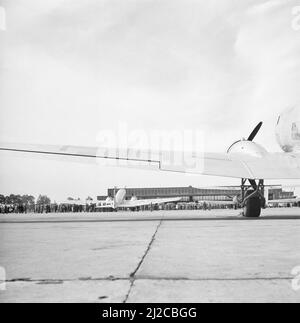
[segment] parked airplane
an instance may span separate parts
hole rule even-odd
[[[269,199],[269,191],[271,187],[265,187],[265,195],[264,193],[265,198],[266,202],[265,200],[266,207],[270,206],[274,204],[293,204],[298,203],[300,202],[300,198],[299,198],[295,196],[290,198],[276,199]]]
[[[145,199],[138,200],[136,196],[132,196],[131,200],[126,200],[126,189],[119,189],[113,198],[109,197],[104,201],[101,201],[97,203],[97,208],[111,208],[116,210],[119,208],[126,208],[135,209],[143,206],[161,204],[174,202],[178,202],[182,199],[180,197],[168,198]]]
[[[262,201],[263,207],[268,207],[269,205],[276,204],[281,204],[279,203],[288,204],[288,203],[292,204],[300,202],[300,198],[299,198],[295,196],[290,198],[270,199],[269,198],[269,191],[272,189],[277,189],[281,188],[282,190],[282,185],[264,185],[264,190],[263,194],[264,198]],[[234,195],[232,194],[227,197],[231,199],[230,201],[226,201],[227,204],[237,206],[240,204],[241,195],[239,194]],[[226,190],[236,190],[240,189],[240,186],[211,186],[209,187],[205,187],[205,189]],[[294,188],[299,185],[292,185],[291,188]],[[216,202],[219,204],[223,203],[220,201],[221,202]],[[284,186],[287,188],[290,186]]]
[[[300,201],[300,199],[298,198],[292,198],[290,199],[283,199],[273,200],[269,200],[266,202],[267,206],[269,206],[275,204],[292,204],[290,205],[297,203],[299,203]]]
[[[291,109],[286,111],[279,116],[276,127],[276,138],[283,152],[279,153],[270,153],[262,146],[253,141],[262,126],[262,121],[257,125],[248,138],[237,141],[230,146],[226,153],[205,153],[198,155],[191,153],[190,158],[196,162],[192,168],[184,163],[171,163],[169,158],[170,152],[163,152],[143,151],[132,149],[121,150],[96,147],[64,146],[31,145],[13,144],[0,144],[0,150],[63,156],[75,156],[85,158],[97,158],[111,160],[117,160],[119,166],[142,168],[177,172],[238,178],[242,178],[241,189],[241,197],[239,201],[240,206],[244,208],[244,217],[259,217],[261,213],[261,209],[264,204],[263,192],[265,179],[300,179],[300,106]],[[177,161],[182,159],[175,158]]]

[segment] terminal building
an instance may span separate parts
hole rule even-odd
[[[183,202],[190,203],[188,202],[215,201],[232,201],[233,197],[238,196],[241,192],[239,187],[235,186],[230,187],[230,186],[214,188],[197,188],[190,186],[186,187],[167,187],[145,188],[126,188],[126,199],[130,199],[134,196],[140,199],[168,198],[175,197],[181,197]],[[279,186],[273,186],[268,188],[269,200],[288,199],[294,197],[294,191],[285,191]],[[113,197],[115,193],[120,188],[109,188],[106,196],[97,196],[98,201],[102,201],[108,197]]]

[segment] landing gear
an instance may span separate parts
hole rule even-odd
[[[256,218],[260,216],[261,212],[261,200],[259,196],[254,196],[247,199],[244,204],[243,212],[243,216],[245,217],[249,217]],[[252,194],[254,192],[252,191],[248,191],[249,195],[248,196]],[[247,197],[247,194],[246,195]]]
[[[240,204],[243,209],[243,215],[244,217],[253,218],[257,218],[261,215],[261,210],[264,206],[265,202],[264,193],[264,182],[263,180],[259,180],[257,184],[255,180],[248,180],[250,184],[251,185],[246,185],[246,179],[242,179],[242,183],[241,187],[242,193]]]

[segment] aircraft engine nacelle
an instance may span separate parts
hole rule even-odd
[[[276,126],[276,138],[278,143],[284,152],[294,152],[300,150],[300,105],[291,109],[284,111],[279,117]]]
[[[244,140],[240,140],[231,145],[227,151],[228,154],[243,154],[248,155],[252,157],[262,157],[268,154],[267,150],[265,148],[258,144],[252,141]]]

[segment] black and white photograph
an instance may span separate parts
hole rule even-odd
[[[0,303],[102,303],[98,316],[103,319],[200,318],[195,304],[216,303],[300,303],[300,0],[0,0]],[[148,309],[142,312],[131,304],[146,304]],[[163,304],[174,304],[166,309]]]

